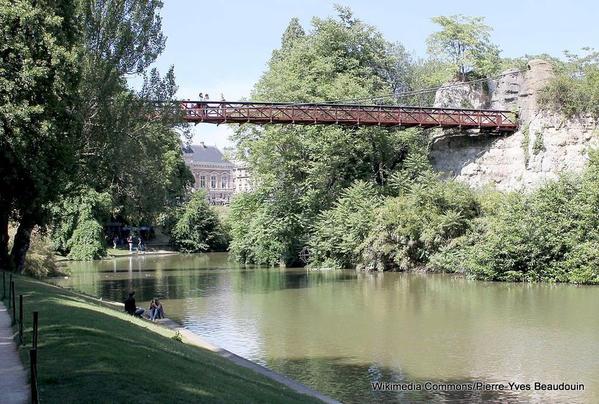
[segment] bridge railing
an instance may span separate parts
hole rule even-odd
[[[190,122],[223,123],[246,123],[263,124],[270,123],[367,125],[412,127],[417,126],[428,128],[434,127],[453,128],[476,128],[502,132],[513,132],[518,128],[517,116],[513,112],[501,110],[487,110],[398,106],[319,104],[299,104],[281,103],[186,101],[181,103],[184,111],[184,119]]]

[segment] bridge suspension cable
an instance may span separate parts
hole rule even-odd
[[[525,70],[518,70],[504,73],[494,76],[461,82],[457,82],[434,87],[430,87],[426,88],[395,93],[394,92],[362,98],[341,99],[324,101],[321,103],[343,103],[366,102],[370,101],[395,98],[395,99],[435,92],[442,88],[444,89],[462,86],[465,84],[469,84],[491,80],[495,80],[504,77],[524,72]],[[310,103],[297,103],[300,104],[312,104]]]

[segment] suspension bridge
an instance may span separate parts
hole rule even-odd
[[[421,107],[405,106],[320,103],[284,103],[209,101],[201,100],[199,101],[181,101],[184,120],[191,123],[206,123],[219,124],[228,123],[277,124],[300,124],[304,125],[321,124],[330,124],[356,126],[413,127],[455,129],[477,129],[493,133],[512,133],[518,129],[517,115],[511,111],[500,110]]]

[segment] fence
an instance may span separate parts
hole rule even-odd
[[[38,376],[38,356],[39,322],[39,313],[35,310],[32,314],[32,345],[29,351],[30,367],[30,374],[31,402],[35,404],[39,403]],[[8,306],[12,313],[12,326],[18,325],[18,337],[17,341],[20,346],[24,345],[25,341],[24,336],[24,298],[23,294],[19,294],[19,304],[18,319],[16,308],[16,296],[15,281],[11,273],[8,288]],[[2,299],[6,299],[6,274],[3,270],[2,276],[3,280],[2,295]]]

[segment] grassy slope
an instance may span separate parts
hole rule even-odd
[[[25,294],[25,345],[21,352],[23,361],[28,365],[28,350],[31,345],[31,311],[39,311],[40,330],[39,337],[39,375],[40,397],[42,402],[126,402],[145,403],[202,402],[318,402],[309,397],[298,394],[279,384],[251,371],[237,366],[211,352],[181,343],[170,338],[173,332],[153,324],[101,306],[93,300],[29,278],[16,277],[16,294]]]

